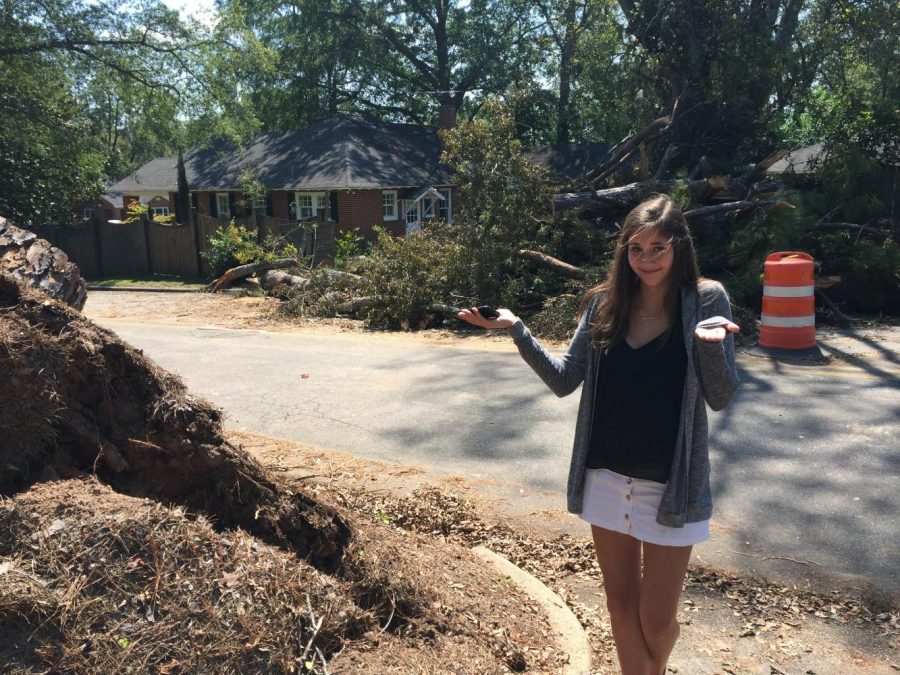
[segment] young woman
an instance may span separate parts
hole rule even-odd
[[[679,634],[676,612],[692,546],[708,538],[711,507],[705,400],[715,411],[727,406],[737,386],[732,333],[738,332],[726,293],[719,283],[699,278],[695,249],[680,207],[665,196],[656,195],[641,203],[627,215],[607,280],[586,294],[578,327],[565,355],[559,359],[544,349],[515,314],[503,308],[496,319],[486,319],[473,308],[459,313],[459,317],[483,328],[507,328],[524,359],[559,397],[571,393],[583,382],[567,490],[568,509],[590,523],[620,665],[623,675],[658,675],[665,672],[666,663]]]

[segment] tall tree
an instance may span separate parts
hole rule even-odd
[[[255,45],[252,35],[223,19],[213,32],[195,22],[186,22],[158,0],[94,2],[90,0],[17,0],[0,4],[0,68],[3,74],[3,100],[0,112],[0,134],[7,150],[0,158],[0,173],[20,189],[10,189],[3,198],[2,214],[35,223],[66,220],[63,213],[79,201],[99,192],[102,178],[115,177],[156,155],[172,152],[193,128],[183,120],[204,117],[201,133],[204,138],[217,129],[233,130],[242,118],[241,98],[235,84],[241,71],[252,68]],[[40,86],[47,92],[41,99]],[[67,161],[66,172],[59,169]]]
[[[558,55],[557,79],[558,83],[558,96],[556,110],[556,141],[560,143],[570,142],[571,138],[571,125],[573,113],[572,102],[572,87],[578,71],[577,57],[579,44],[583,37],[600,17],[607,2],[603,0],[534,0],[535,6],[543,21],[543,27],[552,40]]]
[[[181,223],[185,223],[191,221],[191,200],[185,165],[182,150],[179,148],[177,166],[177,192],[175,208],[177,221]]]
[[[796,63],[790,97],[778,97],[786,118],[783,130],[796,145],[823,142],[831,144],[853,143],[861,149],[892,154],[893,161],[898,161],[900,138],[900,80],[897,76],[900,64],[900,6],[886,0],[858,2],[851,0],[818,0],[801,19]]]
[[[689,164],[706,155],[728,161],[737,160],[742,149],[754,155],[759,149],[745,146],[746,139],[755,139],[774,113],[773,95],[787,60],[792,57],[795,37],[804,0],[685,0],[681,2],[661,3],[656,0],[617,0],[641,61],[642,95],[654,104],[648,116],[671,112],[679,101],[671,134],[682,163]]]
[[[356,12],[354,0],[228,0],[222,7],[223,14],[242,16],[259,40],[272,51],[272,66],[264,71],[250,72],[244,81],[251,93],[250,97],[264,126],[268,129],[297,127],[343,110],[359,108],[363,89],[372,78],[372,60],[377,58],[375,50],[370,48],[366,34],[358,28],[354,19]]]
[[[380,77],[373,83],[382,91],[369,91],[369,105],[386,110],[397,107],[393,101],[429,97],[432,103],[453,105],[457,109],[462,108],[467,95],[476,91],[482,95],[502,92],[515,81],[523,66],[521,56],[529,51],[526,42],[532,38],[527,5],[522,0],[435,0],[431,3],[420,0],[355,0],[361,27],[376,38],[376,45],[386,56],[380,63]]]
[[[5,216],[18,225],[28,227],[71,221],[73,205],[100,192],[104,155],[93,145],[87,119],[82,115],[77,100],[68,92],[71,83],[60,65],[33,57],[9,56],[0,61],[0,216]]]

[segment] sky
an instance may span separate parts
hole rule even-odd
[[[183,17],[192,16],[199,19],[204,15],[213,15],[214,0],[162,0],[170,8],[180,11]]]

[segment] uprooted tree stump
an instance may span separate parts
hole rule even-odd
[[[277,482],[251,456],[223,440],[220,411],[190,395],[179,378],[164,371],[111,332],[96,325],[64,305],[50,300],[5,274],[0,274],[0,461],[0,496],[22,491],[38,480],[91,473],[124,494],[149,498],[203,512],[222,528],[240,527],[270,543],[295,552],[321,570],[336,570],[352,534],[350,526],[334,509]]]
[[[65,253],[34,233],[14,226],[4,218],[0,217],[0,272],[4,272],[79,310],[84,306],[87,296],[85,280],[80,276],[79,268],[69,260]]]

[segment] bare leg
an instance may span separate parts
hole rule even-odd
[[[601,569],[612,630],[622,675],[647,675],[651,661],[651,655],[645,640],[640,618],[641,596],[641,542],[630,536],[591,525],[597,559]]]
[[[643,573],[639,614],[644,640],[650,655],[650,669],[643,671],[651,675],[661,675],[680,632],[680,628],[676,619],[678,604],[692,548],[691,546],[675,547],[655,545],[643,542]]]

